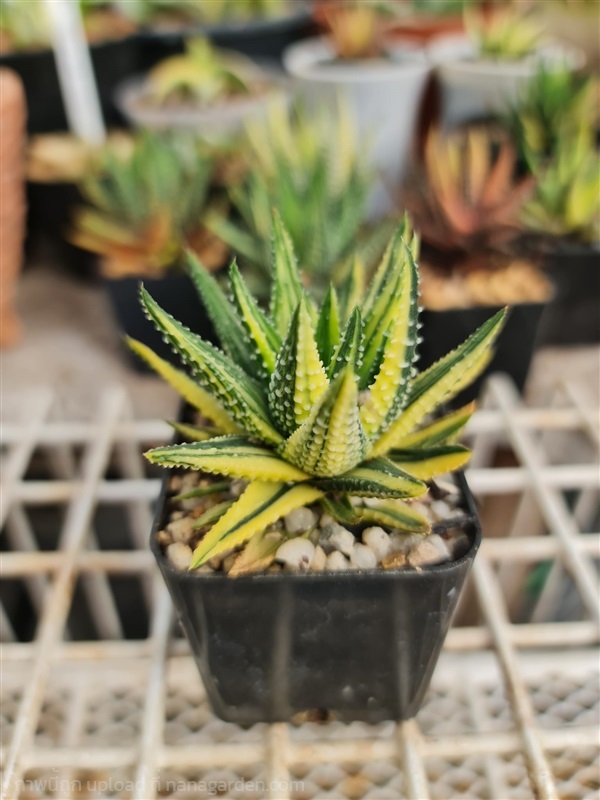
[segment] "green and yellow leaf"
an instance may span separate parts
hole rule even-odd
[[[400,498],[421,496],[427,492],[427,485],[407,470],[398,466],[389,459],[379,458],[364,462],[352,470],[342,475],[320,479],[313,484],[327,492],[341,492],[352,496]]]
[[[319,353],[322,362],[326,367],[330,364],[333,353],[339,343],[340,335],[340,318],[338,298],[334,288],[331,284],[326,295],[321,308],[316,329],[315,336]]]
[[[281,337],[285,336],[294,313],[304,293],[299,277],[297,263],[291,239],[281,220],[280,214],[276,210],[273,214],[272,237],[272,248],[273,268],[272,289],[270,309],[271,315],[275,328]]]
[[[375,507],[360,507],[355,509],[361,522],[379,525],[389,529],[417,533],[428,533],[430,529],[430,524],[424,516],[407,504],[399,500],[391,501],[383,501]]]
[[[471,450],[458,445],[448,445],[443,446],[409,449],[394,449],[388,455],[394,464],[411,475],[424,481],[429,480],[439,475],[459,469],[465,465],[471,456]]]
[[[220,436],[222,432],[215,428],[195,425],[173,421],[169,421],[169,425],[179,434],[180,438],[186,441],[205,441],[212,438]]]
[[[397,445],[402,448],[429,447],[438,445],[449,444],[454,442],[475,411],[476,405],[474,401],[463,407],[405,436]]]

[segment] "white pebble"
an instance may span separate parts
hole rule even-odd
[[[375,526],[365,529],[362,534],[362,541],[374,554],[378,563],[389,554],[391,549],[391,540],[389,535],[383,528]]]
[[[359,543],[355,543],[350,556],[350,561],[352,565],[359,569],[372,569],[376,567],[377,563],[377,559],[374,553],[367,545]]]
[[[303,533],[312,529],[316,525],[317,515],[311,509],[302,507],[289,512],[284,518],[284,522],[287,532],[293,535]]]
[[[337,550],[344,554],[349,556],[352,551],[353,546],[356,540],[353,534],[342,526],[335,522],[323,529],[318,543],[321,545],[326,553],[331,553],[332,551]]]
[[[444,520],[448,518],[452,514],[452,510],[448,503],[442,500],[440,500],[431,502],[431,509],[437,520]]]
[[[248,486],[248,481],[241,479],[234,479],[229,488],[229,493],[232,498],[236,498],[240,497]]]
[[[424,538],[411,549],[408,555],[408,561],[411,567],[416,567],[438,564],[449,561],[451,557],[450,551],[444,539],[436,534],[432,534]]]
[[[332,571],[340,571],[351,569],[349,560],[339,551],[333,551],[327,556],[326,563],[326,569]]]
[[[181,570],[187,570],[192,562],[192,549],[187,545],[181,542],[174,542],[167,547],[167,557],[175,567]]]
[[[422,534],[412,533],[392,533],[390,537],[391,543],[390,550],[390,554],[399,553],[407,554],[413,547],[423,541],[424,537]]]
[[[193,519],[190,517],[183,517],[172,521],[166,526],[167,531],[171,534],[175,542],[187,542],[193,536]]]
[[[314,545],[308,539],[300,538],[296,538],[285,541],[278,549],[275,556],[276,560],[284,564],[294,570],[304,571],[309,569],[314,555]]]
[[[318,544],[315,549],[312,561],[310,566],[311,570],[320,571],[326,569],[326,563],[327,557],[323,549]]]
[[[332,524],[336,522],[333,517],[326,513],[321,515],[319,522],[320,527],[323,529]]]

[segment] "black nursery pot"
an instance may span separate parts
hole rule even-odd
[[[564,246],[554,249],[548,260],[547,269],[556,289],[555,297],[549,305],[540,328],[540,344],[550,346],[570,346],[596,344],[600,343],[600,245],[580,246]]]
[[[298,713],[317,710],[343,721],[363,720],[372,723],[410,718],[417,713],[429,684],[464,583],[480,543],[480,531],[473,500],[463,476],[458,476],[465,505],[473,519],[467,530],[472,546],[458,561],[414,571],[375,570],[311,574],[275,573],[233,578],[217,574],[183,572],[174,568],[161,552],[155,536],[164,523],[166,511],[166,480],[151,537],[151,546],[187,636],[214,712],[223,719],[245,725],[260,722],[288,721]]]
[[[189,277],[185,274],[175,273],[158,278],[130,277],[118,279],[104,279],[104,285],[116,319],[123,333],[142,342],[153,350],[162,358],[180,367],[180,361],[146,317],[143,311],[139,298],[139,288],[141,281],[158,304],[178,320],[205,339],[214,341],[214,331]],[[127,347],[126,351],[132,365],[144,372],[149,370]]]
[[[503,372],[510,376],[520,391],[524,389],[533,355],[537,345],[538,328],[547,303],[523,303],[511,307],[505,326],[496,345],[493,359],[482,375],[451,402],[452,407],[458,407],[478,398],[483,382],[491,372]],[[495,307],[484,306],[436,311],[425,309],[421,315],[423,341],[420,347],[419,369],[424,370],[459,345],[482,324],[500,310],[501,306]]]

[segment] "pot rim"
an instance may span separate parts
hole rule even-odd
[[[373,63],[363,68],[360,63],[354,62],[329,64],[324,69],[324,64],[332,59],[335,53],[330,41],[326,36],[319,36],[301,40],[289,46],[283,53],[283,64],[288,73],[293,77],[317,83],[340,83],[344,84],[361,83],[375,83],[383,81],[398,81],[408,76],[420,77],[426,75],[431,66],[423,49],[408,42],[390,42],[389,50],[395,54],[408,57],[405,61],[388,61]]]
[[[482,541],[482,531],[475,501],[467,482],[464,472],[458,470],[452,476],[459,488],[467,511],[471,518],[468,525],[472,532],[471,546],[464,554],[455,560],[410,570],[386,570],[379,568],[357,570],[301,572],[256,573],[231,578],[223,573],[202,573],[179,570],[166,558],[157,540],[156,536],[161,526],[163,512],[167,500],[168,474],[164,477],[150,534],[150,547],[162,572],[166,571],[180,580],[189,581],[206,581],[242,585],[267,582],[312,582],[325,583],[332,580],[355,581],[364,581],[379,578],[383,580],[417,580],[424,575],[452,573],[467,561],[474,559]]]

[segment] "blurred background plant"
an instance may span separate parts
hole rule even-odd
[[[540,44],[542,40],[542,29],[535,21],[526,17],[518,7],[510,6],[492,9],[480,8],[473,5],[465,5],[465,26],[468,33],[476,45],[480,58],[496,60],[519,60],[531,54]]]
[[[107,277],[116,278],[131,275],[156,277],[170,270],[179,268],[183,253],[188,248],[195,252],[207,269],[216,269],[225,262],[226,248],[207,231],[202,221],[206,212],[213,165],[199,146],[196,139],[182,134],[158,135],[148,133],[140,136],[134,143],[130,153],[125,156],[109,150],[102,155],[94,170],[81,184],[81,192],[89,203],[75,215],[71,239],[74,245],[101,255],[103,272]]]
[[[182,24],[212,24],[229,21],[242,21],[257,18],[270,19],[281,15],[290,9],[290,0],[211,0],[207,2],[203,0],[130,0],[126,3],[128,15],[140,24],[149,25],[164,22],[174,22]]]

